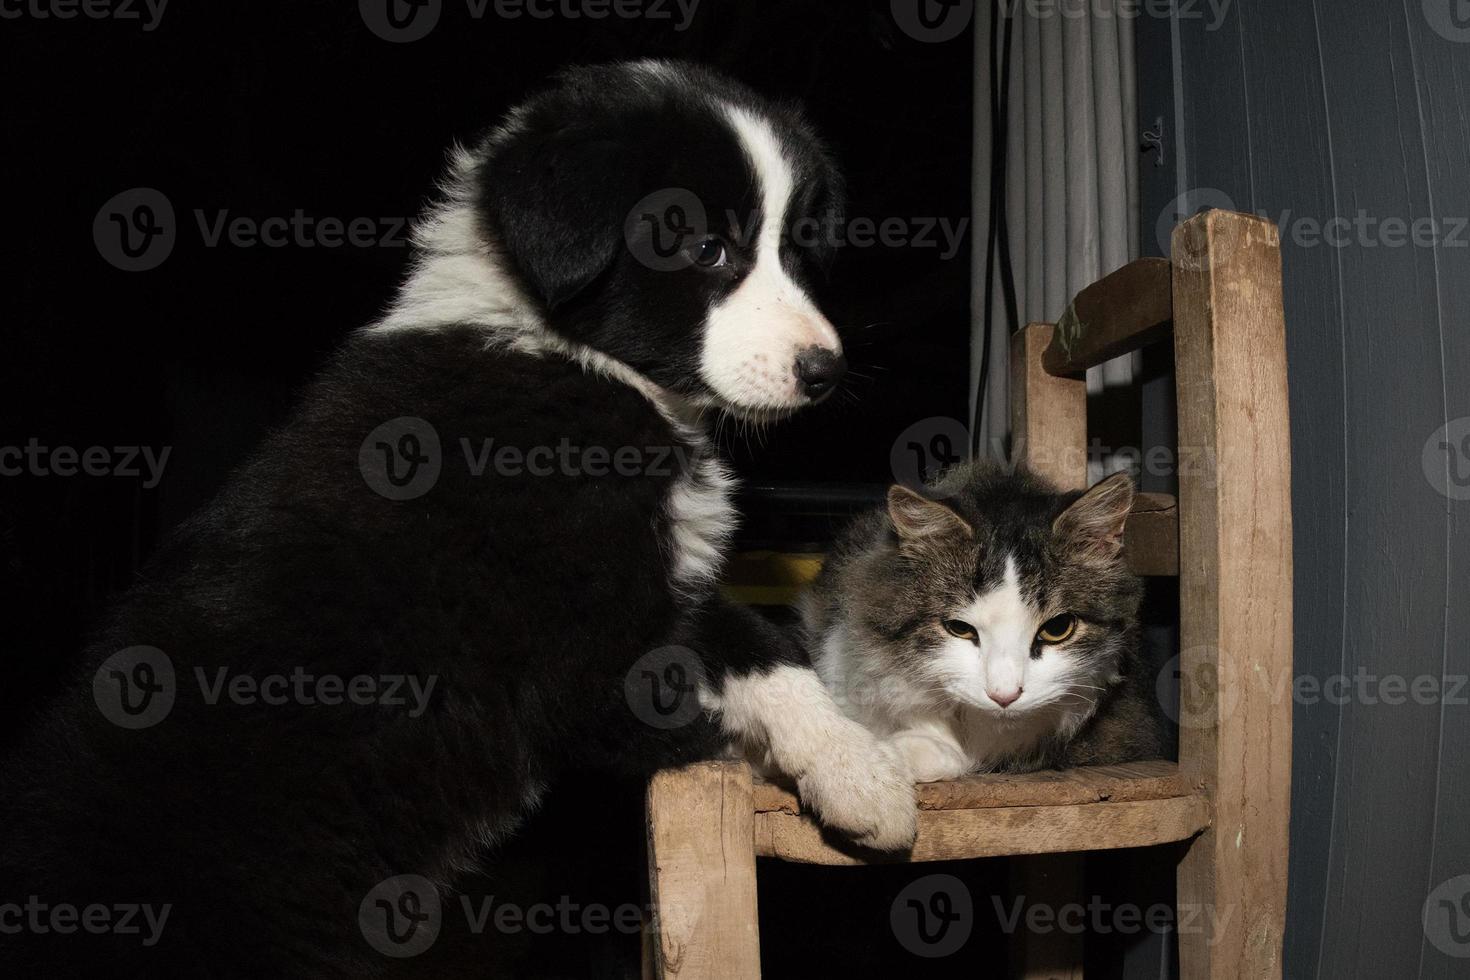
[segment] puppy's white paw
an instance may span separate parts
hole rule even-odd
[[[922,783],[956,778],[967,773],[970,768],[970,763],[958,746],[947,740],[923,732],[903,732],[893,737],[892,743],[903,757],[915,782]]]
[[[861,726],[851,721],[823,749],[814,765],[796,781],[800,796],[824,824],[843,832],[861,846],[885,851],[904,850],[912,845],[916,834],[917,814],[912,780],[901,753],[892,746],[882,742]]]

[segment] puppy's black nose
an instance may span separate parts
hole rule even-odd
[[[845,357],[830,350],[814,346],[797,355],[795,370],[803,394],[812,399],[822,397],[833,389],[846,373],[847,365]]]

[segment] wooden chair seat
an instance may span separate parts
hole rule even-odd
[[[1204,792],[1192,786],[1173,762],[1151,761],[1125,765],[1017,774],[986,774],[918,786],[919,832],[913,852],[903,855],[865,852],[822,830],[789,788],[758,780],[753,787],[755,853],[760,856],[807,864],[842,865],[937,861],[1148,846],[1188,839],[1210,825],[1210,806]]]

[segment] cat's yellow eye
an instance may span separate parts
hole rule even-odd
[[[1037,633],[1037,637],[1040,642],[1048,644],[1060,644],[1071,638],[1075,633],[1078,623],[1077,618],[1071,614],[1061,614],[1050,619],[1043,624]]]
[[[969,624],[959,620],[945,620],[941,624],[947,632],[958,638],[973,642],[978,639],[978,634],[974,627]]]

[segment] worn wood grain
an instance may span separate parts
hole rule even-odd
[[[924,810],[919,813],[919,832],[912,852],[903,855],[860,851],[823,829],[809,816],[774,810],[755,815],[755,845],[757,855],[801,863],[848,866],[1059,853],[1157,845],[1187,839],[1209,825],[1209,803],[1200,793],[1163,799],[1062,805],[998,807],[962,810]]]
[[[1174,762],[1155,760],[1118,765],[1016,774],[997,773],[976,775],[945,781],[917,785],[918,806],[922,810],[966,810],[1003,807],[1058,806],[1110,801],[1127,802],[1187,796],[1194,790]],[[804,812],[796,795],[787,787],[759,780],[754,785],[753,802],[756,812],[782,812],[793,814]]]
[[[753,849],[754,815],[750,766],[735,762],[714,762],[656,773],[647,790],[648,863],[657,942],[654,952],[654,974],[662,980],[715,980],[760,977],[755,864]]]
[[[1177,576],[1179,568],[1178,509],[1176,497],[1167,494],[1141,493],[1136,496],[1132,512],[1125,528],[1125,555],[1131,568],[1136,574],[1146,576]]]
[[[1053,377],[1042,368],[1041,355],[1054,336],[1054,327],[1047,324],[1030,324],[1013,334],[1011,346],[1011,386],[1012,458],[1064,489],[1084,489],[1087,484],[1086,425],[1086,380]]]
[[[1057,326],[1054,337],[1046,349],[1042,361],[1045,372],[1058,377],[1083,378],[1089,368],[1101,365],[1119,356],[1168,338],[1172,319],[1171,268],[1169,260],[1160,258],[1142,258],[1128,264],[1078,293]]]
[[[1207,929],[1179,935],[1183,980],[1223,980],[1280,976],[1286,897],[1291,776],[1292,562],[1288,412],[1279,234],[1273,223],[1251,216],[1211,210],[1181,225],[1175,232],[1175,344],[1181,444],[1211,462],[1180,474],[1181,679],[1192,700],[1180,741],[1182,774],[1204,788],[1214,807],[1214,826],[1190,847],[1179,866],[1179,903],[1184,906],[1230,912],[1206,917]]]

